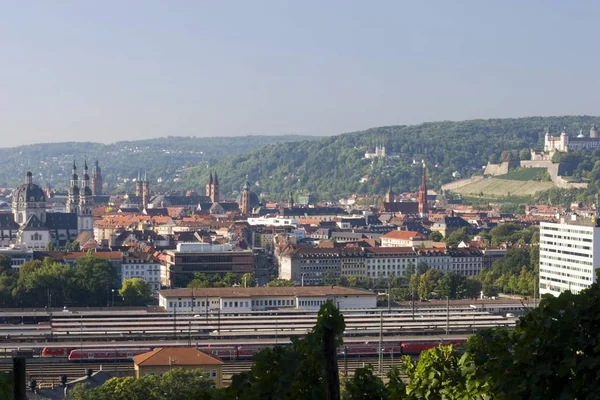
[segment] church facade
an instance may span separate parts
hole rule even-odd
[[[79,179],[75,162],[73,166],[67,202],[67,212],[47,212],[46,194],[37,184],[33,183],[33,176],[31,172],[27,173],[25,183],[12,192],[12,214],[0,214],[0,245],[4,247],[12,245],[37,250],[45,248],[49,242],[56,248],[64,247],[67,243],[75,241],[83,234],[89,239],[93,239],[94,209],[93,193],[90,184],[90,180],[86,161],[83,171],[83,177]]]

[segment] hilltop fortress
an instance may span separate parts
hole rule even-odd
[[[585,136],[581,130],[577,137],[569,137],[565,127],[560,135],[555,137],[550,134],[549,128],[546,129],[544,140],[544,152],[552,154],[557,151],[562,152],[585,150],[594,150],[600,148],[600,141],[595,124],[593,124],[590,130],[589,136]]]

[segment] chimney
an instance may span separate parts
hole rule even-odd
[[[91,377],[93,373],[93,370],[91,369],[87,369],[86,371],[86,375],[88,378],[92,378]]]

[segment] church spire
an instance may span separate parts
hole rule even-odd
[[[424,160],[422,162],[422,171],[421,184],[419,189],[418,202],[418,209],[419,213],[422,218],[428,218],[427,190],[426,179],[426,168]]]

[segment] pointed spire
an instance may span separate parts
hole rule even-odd
[[[215,179],[214,181],[215,185],[219,185],[217,173],[215,170],[214,179]]]
[[[211,170],[209,177],[209,184],[212,185],[213,183],[213,177],[212,172]]]
[[[84,171],[87,171],[88,170],[87,159],[88,158],[84,158]]]

